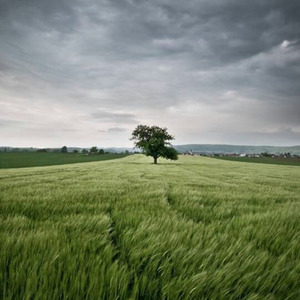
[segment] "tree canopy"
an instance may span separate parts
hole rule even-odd
[[[99,149],[98,154],[102,154],[100,155],[104,154],[105,154],[105,153],[104,149]]]
[[[131,140],[135,141],[134,143],[136,147],[140,148],[145,155],[153,157],[154,161],[154,164],[157,164],[157,159],[160,157],[173,160],[178,160],[178,154],[176,150],[172,147],[170,141],[174,140],[174,136],[170,135],[167,131],[167,128],[163,128],[156,126],[138,125],[132,133]]]
[[[95,154],[99,151],[98,150],[96,146],[94,146],[90,148],[90,153]]]
[[[64,145],[61,149],[62,154],[63,153],[67,153],[68,151],[67,147],[65,146]]]

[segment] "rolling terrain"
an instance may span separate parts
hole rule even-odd
[[[300,167],[241,163],[201,157],[183,156],[176,162],[160,160],[158,165],[151,164],[152,159],[139,155],[132,155],[121,159],[56,166],[0,170],[0,240],[0,298],[5,299],[299,299],[300,263],[300,185]]]

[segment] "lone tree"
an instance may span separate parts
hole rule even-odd
[[[157,158],[161,157],[172,160],[178,160],[178,154],[176,150],[172,147],[169,141],[174,140],[174,136],[170,135],[167,131],[167,128],[163,128],[156,126],[138,125],[132,133],[131,140],[135,140],[135,146],[141,149],[143,153],[147,156],[151,156],[154,160],[154,164],[157,164]]]

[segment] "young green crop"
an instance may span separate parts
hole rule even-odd
[[[36,168],[1,170],[0,179],[1,246],[0,251],[0,293],[2,299],[243,299],[297,299],[299,295],[300,265],[299,223],[300,207],[299,167],[240,163],[197,157],[182,157],[176,162],[163,161],[157,165],[150,164],[151,159],[137,154],[118,160]]]
[[[18,168],[40,166],[58,165],[67,164],[84,162],[99,161],[110,160],[114,159],[121,158],[128,156],[130,154],[124,154],[112,153],[100,155],[97,154],[87,155],[79,153],[56,153],[34,152],[0,152],[0,169],[5,168]]]

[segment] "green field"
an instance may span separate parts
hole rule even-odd
[[[120,158],[127,156],[129,154],[113,154],[115,153],[100,155],[86,155],[78,153],[54,153],[32,152],[0,152],[0,168],[18,168],[25,167],[42,166],[57,165],[84,162],[98,161],[109,160],[113,159]]]
[[[141,155],[133,155],[121,159],[91,163],[17,169],[4,169],[0,171],[0,209],[1,213],[0,230],[0,299],[221,299],[300,299],[300,168],[291,166],[249,164],[199,157],[181,156],[178,162],[160,161],[158,165],[151,164],[152,160]]]
[[[300,159],[298,158],[282,158],[262,157],[257,157],[259,158],[253,157],[215,157],[213,158],[219,159],[232,161],[241,162],[260,163],[269,164],[288,165],[291,165],[300,166]]]

